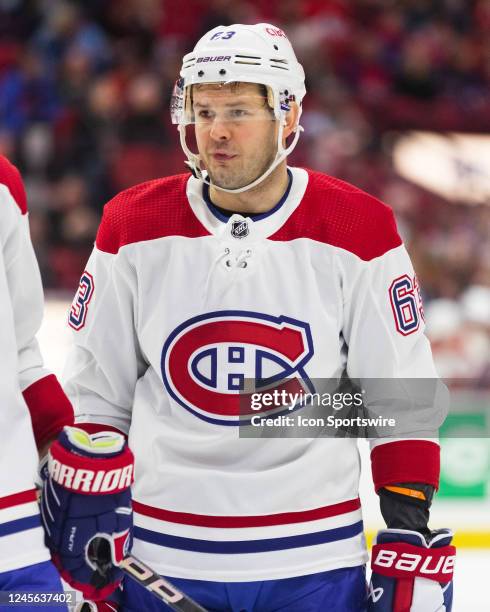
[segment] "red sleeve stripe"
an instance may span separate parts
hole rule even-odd
[[[205,515],[177,512],[154,507],[133,500],[133,508],[136,513],[169,522],[203,527],[220,528],[239,528],[273,526],[278,525],[306,522],[327,518],[351,512],[360,509],[360,499],[356,498],[348,501],[304,511],[255,516],[219,516]]]
[[[437,443],[423,440],[405,440],[378,445],[371,451],[371,463],[373,480],[376,491],[387,485],[408,482],[418,482],[432,485],[437,489],[439,485],[440,463],[440,448]]]
[[[0,510],[20,505],[37,501],[36,490],[32,488],[32,490],[23,491],[0,498]]]
[[[44,444],[57,436],[64,426],[72,425],[74,420],[73,409],[71,404],[58,381],[55,375],[51,374],[37,381],[28,387],[23,393],[24,399],[29,409],[32,422],[35,440],[38,448],[41,448]]]

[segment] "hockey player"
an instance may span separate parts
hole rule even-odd
[[[379,534],[373,557],[373,580],[368,604],[364,568],[367,558],[358,492],[359,462],[355,438],[240,438],[240,417],[250,417],[239,394],[247,378],[285,381],[295,389],[315,378],[337,378],[344,372],[355,379],[436,377],[415,277],[389,207],[349,184],[313,171],[287,167],[286,160],[300,136],[301,103],[305,94],[304,73],[284,32],[268,24],[219,26],[205,35],[185,58],[172,102],[172,112],[192,173],[142,183],[120,194],[106,205],[94,248],[73,303],[69,321],[76,343],[67,366],[67,390],[76,406],[77,420],[94,430],[112,427],[127,435],[135,458],[133,553],[208,609],[241,611],[286,611],[409,610],[449,610],[453,554],[450,531],[432,534],[427,527],[430,503],[439,478],[439,445],[429,437],[373,440],[371,456],[373,478],[388,529]],[[121,597],[122,610],[164,610],[146,590],[127,580]]]
[[[13,597],[22,592],[63,592],[59,575],[49,560],[50,554],[44,543],[44,536],[35,488],[38,460],[37,446],[42,451],[63,426],[73,423],[73,410],[55,376],[44,369],[35,335],[40,326],[44,304],[40,276],[29,235],[25,192],[18,170],[5,158],[0,156],[0,344],[1,359],[0,404],[0,591],[4,592],[0,604],[25,604],[27,600],[8,601],[7,590]],[[63,609],[57,606],[46,606],[54,610]]]

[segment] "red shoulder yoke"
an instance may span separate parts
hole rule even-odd
[[[27,200],[25,191],[21,176],[17,168],[6,158],[0,155],[0,183],[6,185],[22,213],[23,214],[27,214]]]
[[[299,238],[308,238],[347,250],[366,261],[373,259],[402,244],[391,208],[367,193],[341,180],[308,169],[309,181],[301,203],[278,231],[270,239],[280,241],[287,241]]]
[[[209,233],[193,214],[186,195],[186,186],[189,175],[183,174],[142,183],[122,192],[106,204],[96,240],[96,245],[99,250],[115,254],[125,245],[170,236],[183,236],[191,238],[209,235]]]

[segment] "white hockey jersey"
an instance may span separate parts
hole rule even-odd
[[[38,455],[35,440],[41,446],[66,424],[73,422],[72,409],[56,378],[44,369],[35,335],[40,326],[44,305],[40,274],[30,240],[25,192],[17,169],[0,155],[0,322],[0,351],[1,369],[0,392],[0,573],[47,560],[50,555],[44,544],[44,538],[34,486],[38,461]]]
[[[68,317],[76,342],[66,368],[66,389],[75,406],[78,421],[91,431],[109,426],[127,433],[135,458],[134,510],[135,514],[134,553],[163,575],[218,581],[250,581],[283,578],[362,564],[367,560],[358,488],[360,465],[356,439],[291,438],[287,439],[239,438],[239,388],[245,378],[259,378],[272,363],[290,378],[336,378],[346,369],[351,377],[436,377],[411,263],[398,235],[391,210],[376,199],[343,182],[313,171],[291,168],[288,192],[270,212],[247,218],[237,214],[227,218],[210,202],[202,183],[187,174],[148,182],[123,192],[106,205],[96,243]],[[374,441],[372,455],[374,486],[397,482],[427,482],[438,486],[439,448],[436,442],[420,440]]]

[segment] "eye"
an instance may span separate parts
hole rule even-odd
[[[233,109],[231,112],[231,116],[235,119],[244,118],[244,117],[249,115],[249,113],[247,110],[243,109],[240,109],[236,108],[238,109]]]
[[[208,120],[212,118],[213,117],[213,113],[209,110],[205,109],[202,109],[198,111],[197,116],[200,119],[204,120]]]

